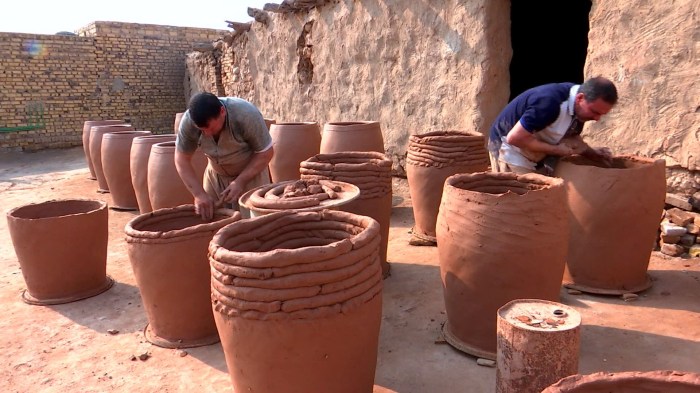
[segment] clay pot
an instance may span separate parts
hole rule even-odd
[[[484,146],[484,137],[480,134],[471,132],[443,131],[439,131],[410,136],[406,162],[406,170],[415,221],[410,244],[415,245],[436,245],[435,227],[445,180],[450,176],[460,173],[470,173],[484,171],[488,168],[489,162],[488,153]]]
[[[11,210],[7,214],[8,226],[27,289],[22,295],[23,300],[29,304],[44,305],[67,303],[91,297],[106,291],[113,285],[113,280],[106,275],[106,267],[108,232],[108,213],[106,203],[97,200],[67,199],[25,205]]]
[[[174,129],[174,134],[178,134],[179,130],[179,126],[182,118],[184,114],[184,112],[180,112],[182,113],[176,113],[175,117],[173,131]]]
[[[561,380],[542,391],[542,393],[607,393],[611,392],[620,393],[700,393],[700,374],[674,371],[651,371],[649,372],[625,372],[613,373],[603,372],[587,375],[573,375]]]
[[[101,159],[104,173],[112,198],[112,208],[123,210],[134,210],[138,209],[138,205],[134,189],[132,184],[130,166],[130,153],[133,139],[140,136],[152,135],[150,131],[123,131],[121,132],[108,133],[103,136],[103,142],[101,148]]]
[[[100,126],[94,126],[91,128],[90,139],[90,151],[91,159],[98,184],[98,192],[103,193],[109,192],[108,184],[104,175],[101,156],[102,152],[101,151],[102,142],[104,134],[113,132],[128,131],[134,131],[134,128],[130,125],[124,124],[122,125]]]
[[[264,118],[265,123],[269,131],[272,124],[276,124],[276,120],[274,119],[272,119]]]
[[[537,299],[558,301],[567,250],[568,228],[565,188],[562,180],[535,174],[519,175],[511,173],[483,173],[460,174],[449,177],[445,183],[437,224],[438,251],[447,317],[443,330],[447,341],[457,349],[482,358],[495,359],[497,342],[496,315],[498,309],[510,301],[518,299]]]
[[[372,219],[344,212],[327,210],[319,212],[298,212],[284,211],[237,222],[222,229],[214,237],[209,247],[211,271],[213,309],[229,372],[235,392],[315,392],[356,393],[373,391],[382,303],[382,282],[379,258],[379,224]]]
[[[177,135],[167,134],[159,135],[141,136],[134,138],[130,152],[130,169],[132,185],[134,189],[140,213],[146,213],[153,210],[149,199],[147,178],[148,168],[148,164],[151,148],[154,144],[164,142],[175,141]]]
[[[84,124],[82,134],[82,140],[84,152],[86,160],[90,173],[89,180],[96,180],[95,172],[93,166],[90,156],[89,145],[90,136],[91,128],[94,126],[112,125],[125,124],[122,120],[96,120],[94,121],[85,121]]]
[[[147,172],[149,200],[153,209],[158,209],[192,203],[194,198],[188,190],[179,175],[175,166],[174,157],[176,147],[174,142],[162,142],[153,145],[150,153]],[[195,171],[199,178],[203,178],[204,171],[207,164],[207,157],[198,149],[192,157],[192,161]]]
[[[138,216],[129,222],[125,227],[128,254],[149,322],[144,331],[147,340],[156,345],[167,348],[182,348],[208,345],[219,341],[211,307],[209,268],[207,257],[207,247],[216,231],[240,218],[240,213],[226,209],[216,209],[213,221],[205,222],[195,213],[193,204],[172,208],[162,209]]]
[[[356,185],[360,190],[359,198],[341,207],[341,210],[352,213],[371,217],[380,223],[382,241],[380,248],[380,255],[384,277],[389,275],[390,266],[387,260],[388,241],[392,203],[392,179],[391,175],[392,161],[385,154],[376,152],[342,152],[344,153],[319,154],[301,163],[300,170],[302,179],[321,179],[343,181]]]
[[[666,190],[665,161],[630,156],[614,157],[612,168],[598,166],[593,162],[582,157],[572,157],[560,160],[554,175],[564,179],[567,190],[571,236],[564,280],[565,286],[587,292],[602,294],[618,294],[643,291],[652,285],[647,273],[648,265],[665,201]]]
[[[325,124],[323,131],[320,149],[320,153],[331,153],[349,151],[374,151],[384,153],[384,144],[380,124],[375,121],[361,121],[359,122],[333,122]]]
[[[319,153],[321,140],[320,129],[318,123],[314,122],[305,122],[301,123],[282,123],[270,125],[270,134],[272,138],[275,153],[269,164],[271,179],[273,183],[289,180],[295,180],[300,179],[299,164],[303,161]]]

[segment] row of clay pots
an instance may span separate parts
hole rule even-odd
[[[91,131],[92,127],[96,126],[119,125],[129,125],[124,122],[120,120],[100,120],[96,121],[85,121],[83,127],[82,134],[82,138],[83,148],[86,160],[89,170],[90,174],[89,179],[93,180],[97,179],[93,165],[90,153],[90,141]]]
[[[131,175],[131,182],[135,193],[138,209],[142,213],[151,212],[153,209],[150,200],[148,188],[148,163],[153,145],[166,142],[174,142],[177,136],[170,134],[164,134],[158,135],[142,136],[134,138],[131,147],[129,158],[129,171]]]
[[[109,192],[109,187],[104,173],[102,157],[102,144],[104,135],[108,133],[119,132],[134,131],[135,129],[130,124],[120,124],[122,125],[99,126],[93,126],[90,131],[89,146],[88,150],[97,182],[98,186],[97,192],[104,193]]]
[[[104,134],[101,151],[102,166],[104,173],[104,177],[107,183],[112,199],[112,208],[123,210],[134,210],[138,209],[138,205],[135,190],[133,186],[130,167],[130,154],[133,140],[138,137],[152,136],[151,131],[125,131],[121,132],[113,132]]]
[[[380,256],[383,274],[385,278],[389,273],[390,266],[387,260],[388,239],[392,204],[392,183],[391,172],[392,162],[384,153],[372,152],[347,152],[324,154],[320,154],[300,163],[300,170],[302,179],[322,179],[342,181],[356,185],[360,191],[360,196],[356,200],[341,207],[343,211],[371,217],[380,224],[380,232],[382,240],[380,248]]]

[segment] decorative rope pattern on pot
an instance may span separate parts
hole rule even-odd
[[[485,147],[485,140],[483,135],[477,133],[450,131],[438,131],[410,136],[406,162],[407,164],[419,166],[447,167],[454,166],[488,165],[489,160],[488,153]]]
[[[319,154],[301,163],[300,170],[302,179],[321,179],[341,181],[350,183],[359,187],[361,192],[359,199],[367,199],[380,197],[392,191],[391,174],[392,161],[384,154],[377,152],[339,152],[341,153]]]

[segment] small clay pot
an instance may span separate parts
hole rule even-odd
[[[611,392],[620,393],[700,393],[700,374],[694,373],[665,370],[663,371],[637,372],[625,372],[613,373],[603,372],[586,375],[574,375],[563,379],[543,390],[542,393],[607,393]]]
[[[53,200],[35,204],[30,204],[12,209],[7,214],[8,227],[27,288],[22,295],[22,299],[29,304],[44,305],[67,303],[98,295],[113,286],[113,280],[106,275],[106,267],[108,232],[108,212],[106,203],[95,200],[69,199],[67,200]]]
[[[149,199],[154,210],[169,207],[173,207],[192,203],[194,198],[185,185],[179,175],[175,166],[174,156],[176,147],[175,142],[162,142],[153,145],[149,157],[147,174]],[[192,161],[196,173],[200,179],[202,178],[207,164],[207,158],[199,149],[193,154]]]
[[[133,140],[130,152],[130,167],[131,179],[138,205],[139,211],[141,214],[149,212],[153,210],[149,199],[147,178],[148,170],[148,164],[151,148],[154,144],[163,142],[176,141],[176,135],[168,134],[162,135],[154,135],[137,137]]]
[[[176,113],[175,117],[173,131],[174,129],[174,134],[177,135],[179,131],[179,126],[182,118],[184,114],[184,112],[180,112],[182,113]]]
[[[317,122],[303,122],[301,123],[279,123],[271,125],[270,130],[270,134],[272,138],[275,153],[269,164],[271,178],[273,183],[290,180],[296,180],[300,179],[299,164],[303,161],[319,153],[321,140],[320,128]]]
[[[489,359],[496,359],[496,313],[499,308],[510,301],[518,299],[537,299],[558,301],[568,245],[568,226],[565,190],[563,180],[535,174],[519,175],[511,173],[482,173],[460,174],[449,177],[445,183],[437,224],[437,244],[447,317],[443,331],[448,342],[457,349],[472,355]]]
[[[90,173],[89,180],[96,180],[95,172],[93,166],[90,156],[89,148],[89,144],[91,128],[94,126],[112,125],[125,124],[122,120],[93,120],[91,121],[85,121],[84,124],[82,134],[82,140],[84,152],[86,160]]]
[[[357,122],[331,122],[325,124],[323,131],[320,149],[320,153],[331,153],[353,151],[375,151],[385,154],[383,138],[379,122],[373,121],[359,121]]]
[[[489,162],[488,153],[484,146],[484,138],[481,134],[473,132],[451,131],[438,131],[410,136],[406,162],[406,170],[415,221],[410,244],[434,246],[436,242],[435,226],[445,180],[450,176],[460,173],[470,173],[484,171],[488,168]]]
[[[379,257],[379,224],[373,219],[344,212],[327,210],[319,212],[300,212],[284,211],[237,222],[221,229],[214,237],[209,247],[213,309],[229,372],[235,392],[372,392],[376,365],[382,302],[382,281]]]
[[[614,295],[645,290],[653,284],[647,274],[650,257],[657,234],[666,194],[665,161],[631,156],[615,157],[611,168],[576,155],[559,161],[554,174],[564,179],[567,191],[570,232],[569,252],[564,277],[565,286],[585,292]]]
[[[216,209],[213,221],[205,222],[195,213],[193,204],[163,209],[138,216],[129,222],[125,229],[129,257],[140,292],[149,323],[144,330],[147,340],[156,345],[167,348],[181,348],[208,345],[219,341],[211,307],[209,268],[207,257],[207,247],[215,232],[224,226],[240,219],[240,213],[226,209]]]
[[[109,192],[108,184],[104,175],[101,156],[101,147],[104,134],[112,132],[129,131],[134,131],[134,128],[128,124],[121,124],[123,125],[99,126],[94,126],[91,128],[90,139],[90,151],[91,159],[98,184],[98,188],[97,191],[101,193],[105,193]]]
[[[135,192],[132,184],[130,166],[130,153],[133,139],[140,136],[152,135],[150,131],[123,131],[119,132],[108,133],[103,136],[103,142],[101,148],[101,159],[104,173],[112,199],[112,203],[111,207],[120,210],[134,210],[138,209],[138,204]]]

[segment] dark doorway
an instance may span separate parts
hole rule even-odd
[[[582,82],[588,43],[589,15],[592,4],[591,0],[511,0],[511,34],[513,57],[510,66],[510,82],[511,100],[523,91],[538,85],[555,82]]]

